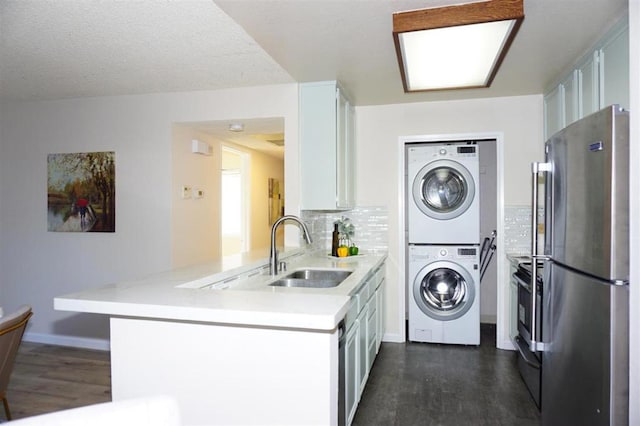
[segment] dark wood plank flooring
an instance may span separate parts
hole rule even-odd
[[[438,426],[483,425],[526,426],[539,424],[539,414],[517,371],[515,353],[495,349],[495,326],[483,325],[481,347],[410,343],[401,344],[383,343],[371,373],[354,420],[354,426],[398,426],[431,425]],[[88,350],[22,342],[7,392],[14,419],[97,403],[110,401],[110,363],[109,352]],[[0,408],[0,422],[5,421],[4,412]]]
[[[353,422],[353,426],[402,426],[417,425],[450,426],[472,425],[477,426],[531,426],[539,424],[539,413],[517,370],[515,352],[495,349],[495,325],[482,324],[481,343],[480,347],[418,343],[405,343],[401,344],[383,343],[369,378]]]
[[[66,347],[22,342],[10,380],[7,395],[13,419],[18,419],[46,413],[104,402],[111,400],[110,353],[105,351],[97,351]],[[0,408],[0,422],[6,420],[4,410]]]

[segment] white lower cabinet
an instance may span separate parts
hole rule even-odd
[[[375,293],[377,309],[376,318],[376,353],[378,352],[382,342],[382,338],[384,334],[385,315],[384,302],[384,278],[383,276],[378,288]]]
[[[357,408],[358,403],[363,392],[381,342],[383,329],[383,301],[384,263],[372,273],[364,282],[352,297],[356,300],[347,316],[347,332],[345,346],[345,415],[347,425],[351,424]]]
[[[367,370],[370,371],[377,353],[377,344],[376,346],[377,338],[377,307],[375,293],[370,299],[367,305]]]
[[[368,346],[367,340],[368,338],[368,306],[366,305],[360,312],[358,318],[359,329],[358,334],[358,356],[359,378],[360,389],[359,390],[359,397],[364,390],[369,371],[367,358],[368,354],[367,350]]]

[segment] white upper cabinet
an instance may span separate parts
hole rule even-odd
[[[586,57],[578,66],[577,70],[578,74],[578,80],[579,106],[578,117],[583,117],[591,114],[599,110],[600,100],[599,101],[598,62],[598,52],[594,52]]]
[[[355,204],[355,119],[354,108],[345,93],[335,80],[300,84],[299,100],[301,200],[301,209],[312,210],[344,210],[353,208]]]
[[[583,57],[569,73],[561,78],[560,83],[552,87],[544,96],[545,139],[549,138],[556,132],[575,121],[612,104],[618,104],[625,109],[629,109],[629,41],[628,18],[626,15]]]
[[[625,109],[629,109],[629,94],[630,90],[629,83],[629,37],[628,26],[615,32],[608,37],[599,50],[600,80],[600,109],[612,104],[618,104]]]
[[[549,137],[564,127],[565,120],[564,115],[564,88],[562,84],[557,86],[549,93],[544,96],[544,110],[545,120],[544,124],[545,128],[545,134],[547,138]]]
[[[578,71],[574,70],[562,83],[563,91],[564,117],[564,122],[569,123],[577,120],[579,116],[578,83]]]

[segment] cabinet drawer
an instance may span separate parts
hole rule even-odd
[[[357,312],[360,312],[367,304],[370,297],[370,291],[371,285],[370,287],[371,281],[366,281],[356,292],[353,296],[353,298],[356,302],[357,306]]]
[[[384,279],[385,275],[385,268],[384,264],[376,271],[374,279],[375,283],[375,288],[377,289],[380,285]]]
[[[359,310],[357,300],[354,296],[351,300],[349,309],[345,317],[345,330],[349,331],[357,319]]]
[[[375,293],[374,293],[373,297],[370,298],[367,304],[368,314],[368,318],[369,320],[376,315],[377,311],[377,305],[376,300]]]

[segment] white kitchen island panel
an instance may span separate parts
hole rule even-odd
[[[247,327],[198,323],[111,317],[112,397],[114,401],[157,394],[169,394],[178,400],[184,425],[336,425],[338,416],[338,331],[318,332],[301,330]]]

